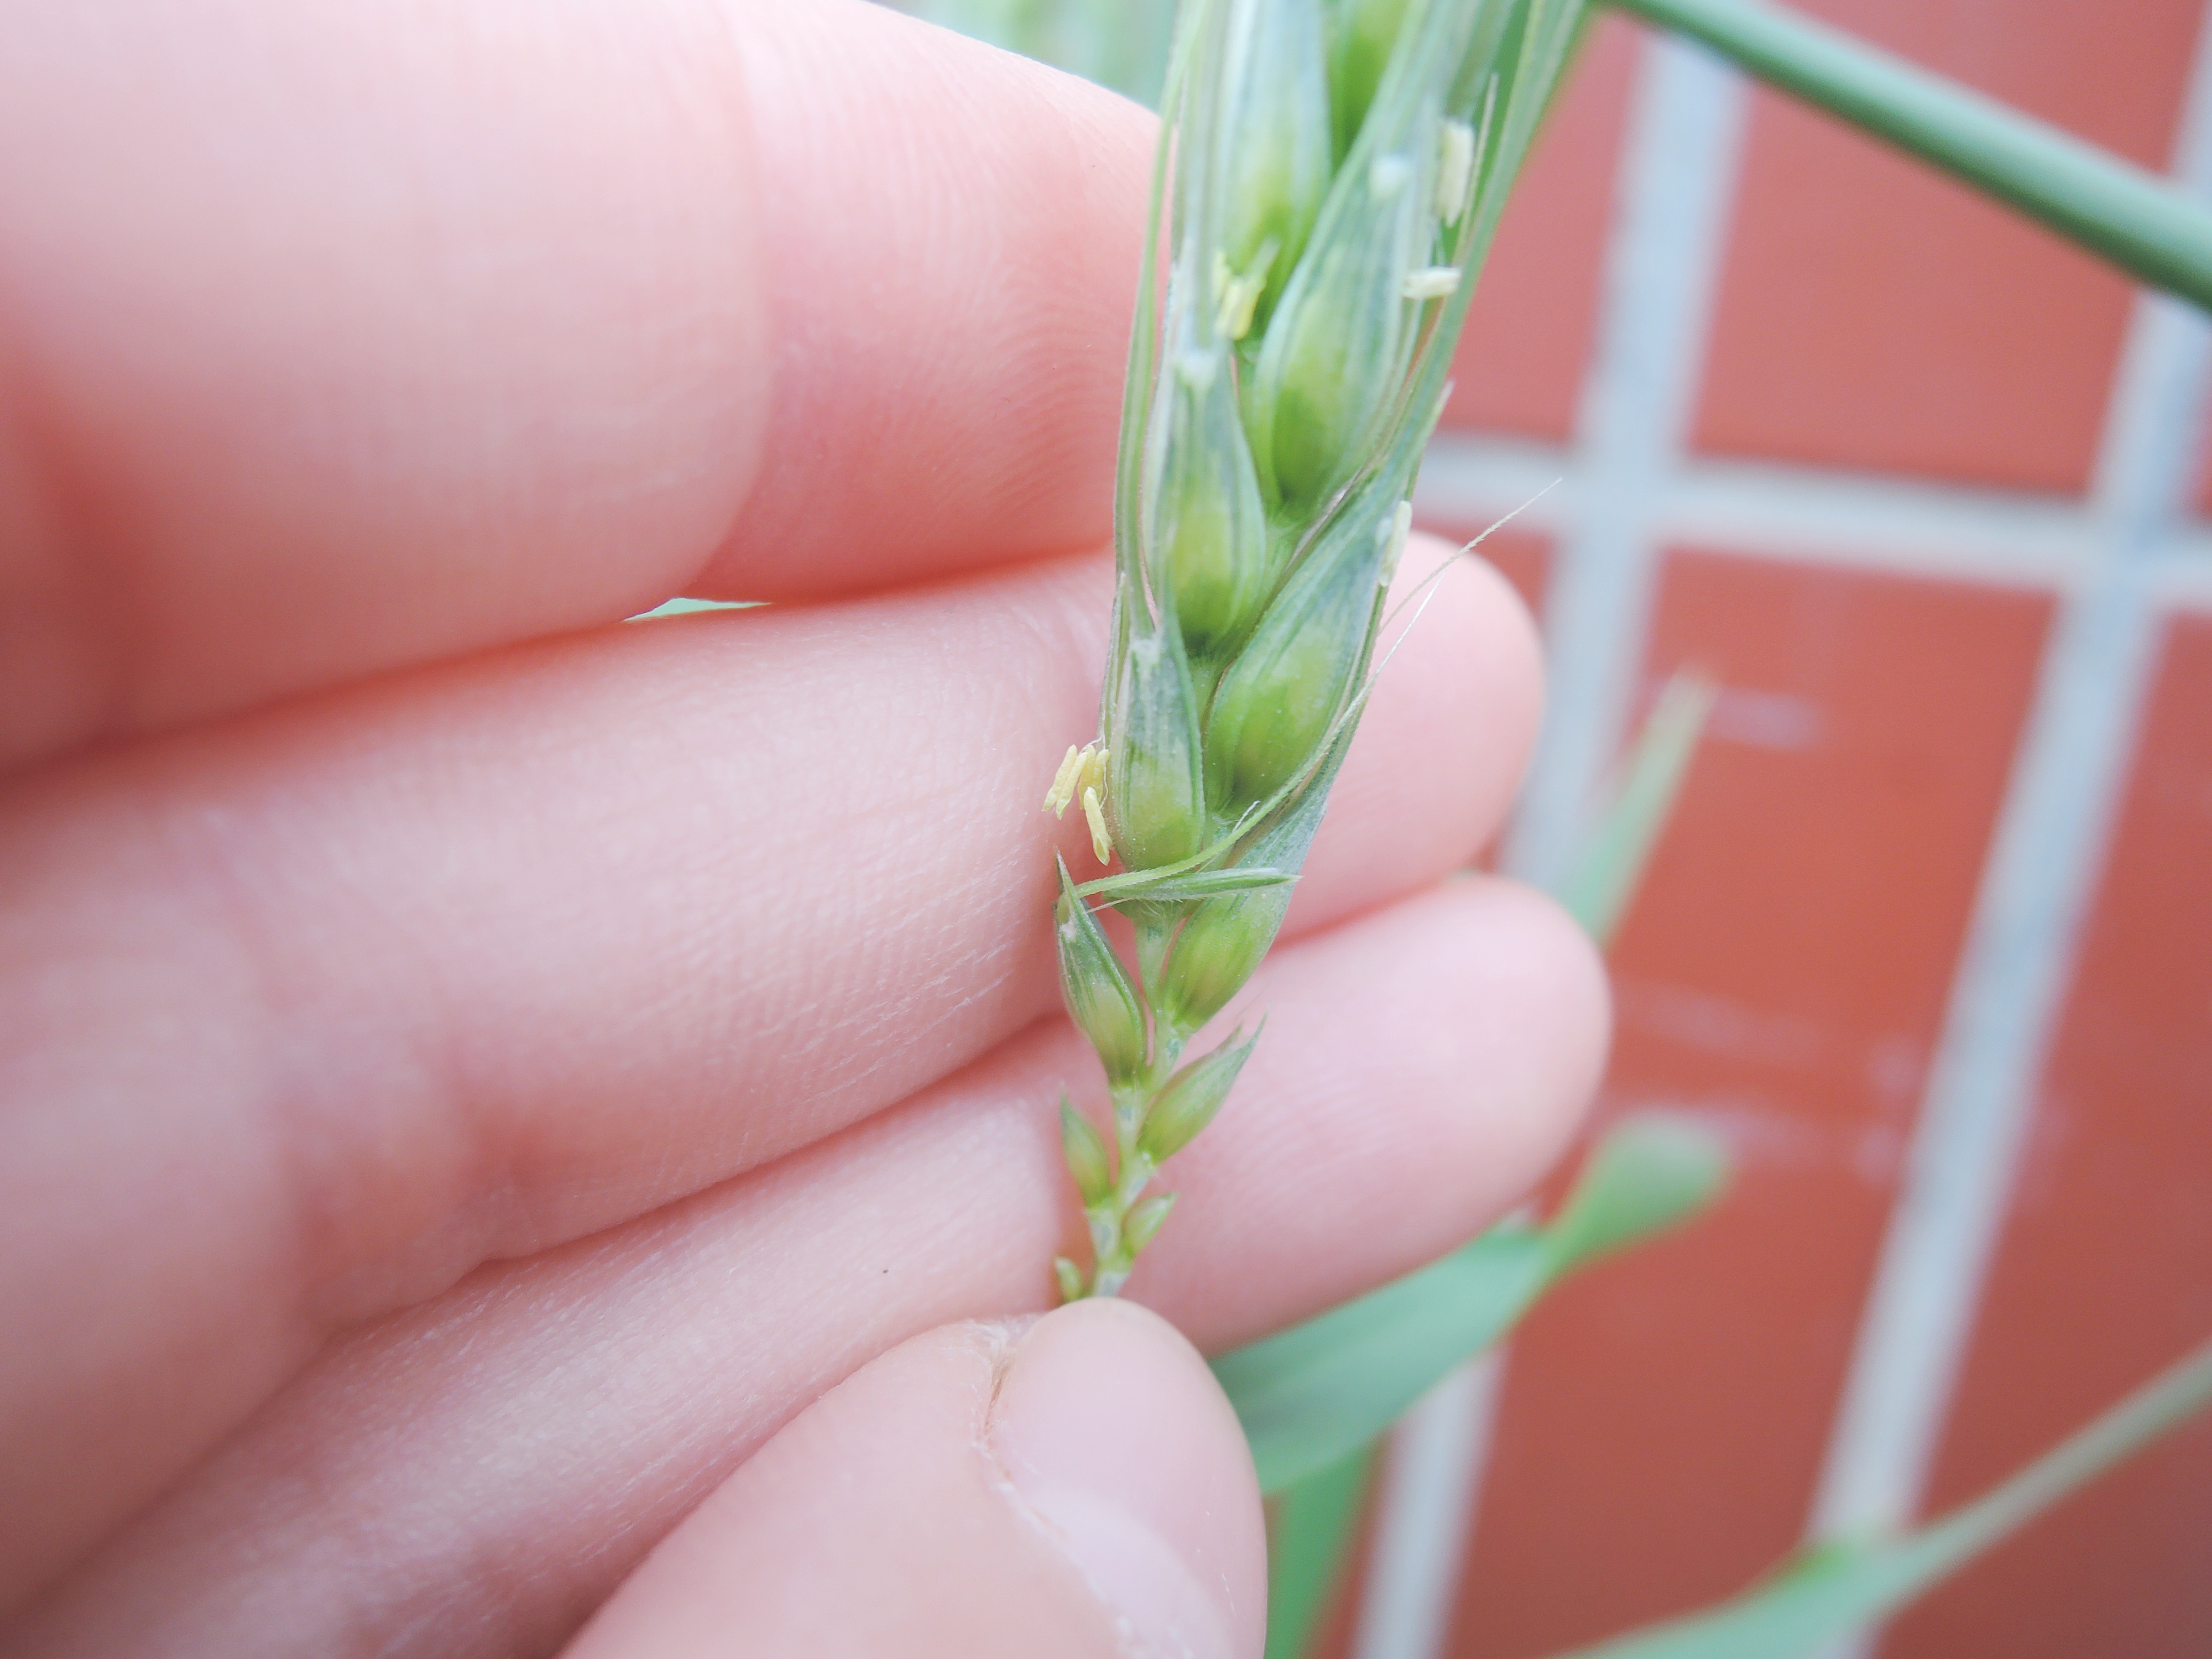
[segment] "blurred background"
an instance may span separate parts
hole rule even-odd
[[[1753,88],[1714,60],[1607,16],[1536,150],[1479,288],[1451,404],[1417,504],[1428,527],[1462,538],[1538,498],[1485,546],[1544,618],[1555,699],[1542,751],[1501,861],[1535,881],[1556,878],[1629,727],[1675,668],[1701,668],[1724,687],[1675,815],[1615,949],[1619,1035],[1600,1118],[1641,1105],[1684,1109],[1728,1136],[1740,1171],[1723,1204],[1691,1229],[1574,1281],[1542,1304],[1500,1357],[1446,1383],[1400,1430],[1365,1518],[1364,1558],[1322,1647],[1360,1659],[1522,1659],[1729,1595],[1803,1540],[1901,1523],[1974,1494],[2212,1334],[2212,535],[2205,413],[2212,359],[2200,319],[1834,124]],[[1887,1659],[2198,1659],[2212,1651],[2212,1423],[2199,1422],[2051,1515],[1860,1649]],[[1814,0],[1799,7],[2197,188],[2212,187],[2212,72],[2203,0]],[[1167,7],[989,0],[980,21],[1140,93]]]

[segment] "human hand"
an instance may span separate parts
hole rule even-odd
[[[1078,1225],[1059,1156],[1054,1101],[1094,1070],[1054,1006],[1051,825],[1036,804],[1062,747],[1091,731],[1103,645],[1109,472],[1152,124],[1114,98],[853,2],[585,6],[498,0],[418,15],[348,0],[181,0],[132,12],[28,0],[0,26],[0,1602],[4,1654],[521,1654],[581,1652],[1112,1653],[1116,1624],[1199,1653],[1256,1653],[1264,1589],[1251,1474],[1227,1408],[1184,1340],[1137,1308],[1081,1304],[1027,1328]],[[1606,1018],[1598,971],[1558,913],[1503,883],[1451,878],[1495,828],[1533,733],[1539,692],[1528,622],[1493,575],[1462,562],[1389,669],[1346,768],[1277,956],[1244,1000],[1272,1022],[1222,1120],[1170,1170],[1183,1200],[1129,1288],[1203,1349],[1247,1341],[1432,1258],[1514,1201],[1555,1152],[1595,1078]],[[676,591],[774,601],[764,610],[621,623]]]

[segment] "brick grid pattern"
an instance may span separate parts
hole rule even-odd
[[[1667,671],[1695,661],[1729,686],[1671,833],[1619,947],[1620,1040],[1601,1111],[1656,1101],[1700,1113],[1734,1139],[1743,1177],[1705,1224],[1564,1291],[1515,1342],[1473,1498],[1473,1541],[1455,1581],[1431,1585],[1452,1659],[1538,1656],[1730,1593],[1830,1516],[1946,1504],[1976,1492],[2212,1331],[2212,538],[2126,482],[2173,421],[2130,417],[2130,330],[2164,350],[2128,288],[2085,258],[1818,118],[1752,93],[1739,142],[1709,138],[1728,204],[1708,281],[1711,322],[1674,447],[1635,507],[1648,602],[1620,615],[1638,668],[1569,715],[1607,744]],[[1608,351],[1648,298],[1602,278],[1624,234],[1622,152],[1653,78],[1654,49],[1632,26],[1604,22],[1506,222],[1468,330],[1460,385],[1421,506],[1431,526],[1469,534],[1555,474],[1565,480],[1504,538],[1499,562],[1555,620],[1607,476],[1593,461]],[[1878,1640],[1884,1658],[2212,1653],[2212,1428],[2200,1424],[1932,1597]],[[2167,166],[2183,137],[2203,0],[2138,0],[2124,17],[2061,0],[1818,0],[1808,9],[2150,165]],[[1985,1253],[1951,1262],[1974,1311],[1954,1357],[1891,1381],[1925,1420],[1881,1407],[1880,1323],[1883,1253],[1936,1249],[1897,1225],[1904,1190],[1973,1146],[1991,1207]],[[2100,697],[2106,662],[2130,663],[2142,689],[2101,694],[2114,741],[2086,811],[2063,804],[2069,720]],[[2050,984],[2051,1018],[2008,1040],[1974,988],[2010,985],[2002,945],[2017,938],[2044,955],[2018,982]],[[1343,1617],[1327,1647],[1367,1659],[1418,1659],[1359,1631],[1420,1624]],[[1889,1480],[1857,1492],[1837,1459],[1888,1436]],[[2039,858],[2080,888],[2080,919],[2034,903]]]

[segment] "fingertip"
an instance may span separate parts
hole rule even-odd
[[[1464,695],[1482,708],[1492,753],[1492,764],[1509,799],[1518,785],[1534,744],[1543,710],[1544,660],[1540,628],[1521,594],[1500,571],[1474,553],[1426,534],[1416,534],[1408,544],[1429,556],[1416,571],[1442,568],[1437,601],[1451,621],[1462,655],[1456,669],[1469,683]]]
[[[1462,1237],[1492,1221],[1536,1187],[1572,1141],[1587,1114],[1602,1074],[1610,1039],[1612,994],[1603,961],[1584,930],[1549,896],[1521,883],[1482,872],[1443,883],[1428,902],[1376,921],[1395,929],[1398,976],[1426,978],[1427,994],[1417,996],[1410,981],[1397,998],[1399,1018],[1414,1017],[1391,1038],[1401,1051],[1431,1046],[1461,1080],[1456,1087],[1401,1091],[1395,1121],[1372,1124],[1370,1139],[1395,1140],[1397,1156],[1371,1158],[1367,1187],[1346,1200],[1379,1213],[1406,1204],[1404,1170],[1415,1156],[1425,1160],[1430,1189],[1449,1206],[1452,1231]]]
[[[1522,1191],[1534,1185],[1572,1142],[1595,1097],[1608,1057],[1612,1030],[1612,985],[1601,953],[1586,930],[1549,896],[1518,882],[1486,875],[1467,877],[1454,894],[1480,915],[1480,927],[1497,954],[1468,978],[1464,1006],[1468,1018],[1480,1020],[1500,1030],[1540,1035],[1542,1040],[1498,1045],[1500,1066],[1478,1096],[1469,1127],[1480,1139],[1471,1155],[1495,1164],[1507,1191]]]
[[[1544,652],[1540,625],[1521,590],[1474,545],[1457,547],[1452,560],[1453,578],[1465,589],[1468,603],[1476,606],[1489,621],[1492,661],[1502,689],[1511,690],[1526,730],[1528,744],[1532,746],[1543,704]],[[1443,550],[1451,544],[1421,532],[1413,539]]]
[[[732,1652],[793,1654],[896,1653],[903,1659],[1018,1659],[1040,1653],[1095,1659],[1135,1650],[1192,1659],[1258,1659],[1264,1642],[1265,1544],[1255,1477],[1236,1417],[1197,1352],[1159,1317],[1122,1302],[1086,1302],[1021,1326],[975,1322],[944,1326],[895,1346],[814,1401],[712,1494],[630,1577],[568,1650],[568,1659],[698,1659]]]
[[[1207,1659],[1256,1655],[1265,1643],[1266,1543],[1249,1449],[1229,1403],[1195,1349],[1164,1319],[1134,1304],[1109,1298],[1074,1303],[1040,1320],[1023,1338],[996,1391],[989,1443],[1020,1503],[1067,1555],[1117,1622],[1134,1634],[1141,1650]]]
[[[1110,536],[1114,456],[1156,118],[1106,89],[871,3],[746,7],[747,90],[760,149],[769,290],[779,341],[769,458],[727,539],[693,583],[700,595],[783,600],[814,599],[1102,544]]]

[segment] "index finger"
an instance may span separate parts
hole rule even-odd
[[[0,25],[0,765],[105,734],[172,724],[374,672],[615,618],[685,589],[756,599],[839,592],[1103,538],[1150,119],[1113,96],[856,0],[647,0],[611,8],[514,0],[400,12],[365,0],[185,0],[113,15],[64,0],[28,0]]]

